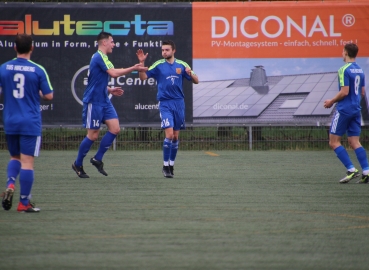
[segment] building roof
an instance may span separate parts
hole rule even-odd
[[[193,92],[193,122],[204,124],[223,124],[227,123],[232,124],[253,124],[258,125],[273,124],[278,125],[283,124],[312,125],[329,125],[335,106],[329,109],[323,107],[324,100],[334,97],[338,91],[338,85],[337,72],[330,72],[315,74],[287,75],[288,76],[270,76],[266,78],[260,78],[259,68],[265,74],[262,66],[256,66],[251,73],[250,78],[201,82],[200,84],[194,85]],[[255,85],[255,79],[252,79],[254,85],[250,86],[250,82],[251,78],[257,78],[260,82],[259,86]],[[257,76],[253,76],[256,69],[258,72]]]

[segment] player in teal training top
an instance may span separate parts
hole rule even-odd
[[[17,53],[17,57],[1,65],[0,70],[0,83],[4,100],[3,120],[8,149],[11,157],[7,167],[7,178],[6,189],[2,196],[2,207],[6,210],[10,210],[12,206],[12,202],[16,183],[16,179],[19,174],[20,194],[20,201],[18,205],[17,212],[38,213],[40,209],[36,208],[30,201],[32,188],[34,180],[34,157],[38,156],[40,147],[42,126],[40,107],[40,97],[50,101],[53,97],[53,90],[46,70],[41,66],[30,60],[31,54],[33,50],[33,38],[28,35],[22,34],[16,36],[15,43],[15,49]]]
[[[124,90],[120,87],[108,87],[109,76],[114,78],[128,74],[133,71],[144,71],[148,70],[140,64],[127,68],[116,69],[108,59],[107,54],[111,53],[115,45],[112,35],[106,32],[102,32],[97,36],[98,50],[92,57],[89,68],[88,83],[83,96],[83,104],[82,121],[84,126],[87,130],[87,134],[80,145],[76,161],[72,164],[72,168],[80,178],[89,178],[83,168],[83,160],[89,151],[92,145],[98,138],[101,126],[104,123],[108,126],[108,131],[101,140],[99,148],[95,156],[90,159],[91,164],[95,166],[100,173],[106,176],[107,174],[104,169],[102,160],[105,153],[109,148],[116,137],[120,130],[118,116],[109,98],[109,94],[116,96],[121,96]]]
[[[366,152],[359,141],[361,130],[361,108],[360,104],[361,98],[365,96],[365,76],[363,71],[360,66],[356,63],[356,58],[358,51],[358,45],[351,43],[345,45],[342,54],[345,65],[340,68],[338,72],[339,88],[338,94],[332,99],[327,100],[323,103],[325,108],[331,108],[337,101],[336,111],[331,123],[329,141],[329,145],[335,152],[338,158],[346,168],[347,172],[345,177],[338,182],[343,183],[347,183],[354,178],[360,176],[359,172],[352,163],[346,150],[341,144],[341,138],[346,132],[348,139],[349,145],[353,148],[362,169],[362,178],[356,183],[368,183],[369,179],[369,167]]]
[[[162,53],[163,59],[157,61],[145,72],[139,72],[140,79],[145,80],[152,77],[156,79],[158,87],[157,98],[159,102],[159,106],[161,121],[161,128],[165,129],[165,137],[163,145],[163,157],[164,163],[162,171],[165,177],[169,178],[173,178],[174,174],[174,164],[178,149],[179,141],[179,133],[181,129],[185,129],[185,109],[183,87],[183,77],[196,84],[199,83],[198,77],[191,69],[189,65],[185,62],[175,58],[174,55],[176,48],[174,42],[170,40],[162,42]],[[138,60],[143,64],[146,59],[148,54],[146,54],[140,48],[137,52]]]

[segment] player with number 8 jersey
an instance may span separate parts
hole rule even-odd
[[[333,98],[324,101],[324,108],[331,108],[333,104],[337,103],[336,111],[333,117],[330,129],[329,142],[330,147],[334,150],[338,158],[347,169],[346,176],[338,181],[341,183],[347,183],[360,175],[359,171],[355,168],[346,150],[341,144],[341,137],[346,133],[350,147],[355,150],[354,151],[362,169],[362,178],[356,183],[368,183],[369,179],[369,167],[366,152],[359,141],[361,130],[361,98],[365,98],[365,76],[363,70],[356,62],[356,57],[359,49],[356,44],[350,43],[345,45],[342,54],[345,65],[340,68],[338,72],[339,91]]]

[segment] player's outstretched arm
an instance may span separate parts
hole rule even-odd
[[[128,74],[134,71],[142,72],[147,70],[148,69],[141,64],[135,64],[135,65],[128,68],[123,68],[119,69],[113,68],[107,70],[107,72],[110,76],[114,78]]]

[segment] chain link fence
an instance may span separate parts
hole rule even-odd
[[[180,150],[210,151],[213,150],[329,150],[328,140],[329,136],[329,127],[325,126],[232,126],[188,127],[180,133]],[[164,133],[160,128],[140,127],[122,127],[120,132],[111,148],[113,150],[161,150],[164,138]],[[75,128],[65,127],[53,128],[44,128],[42,138],[42,150],[77,150],[80,143],[86,135],[86,130],[82,128]],[[364,147],[369,147],[369,127],[364,126],[362,130],[361,141]],[[7,149],[4,131],[0,131],[0,148],[4,150]],[[99,139],[92,147],[97,150],[100,140],[107,130],[104,127],[101,131]],[[344,147],[349,148],[345,137],[342,139]]]

